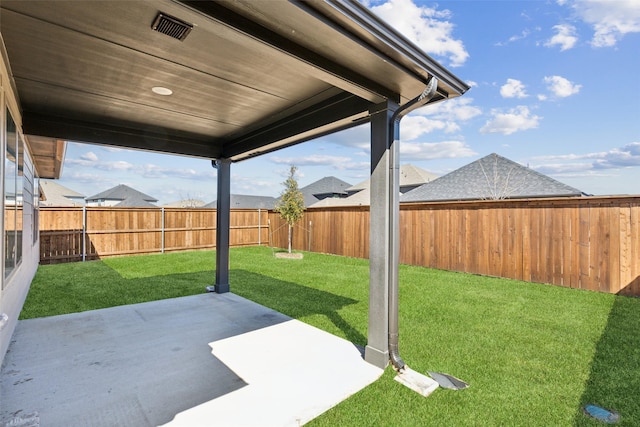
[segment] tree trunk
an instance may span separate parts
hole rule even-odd
[[[291,253],[292,247],[292,227],[293,226],[289,225],[288,230],[288,253]]]

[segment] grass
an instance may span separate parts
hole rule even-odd
[[[422,372],[429,370],[450,373],[470,383],[470,388],[462,391],[439,390],[426,399],[393,381],[394,372],[389,367],[381,379],[311,422],[311,426],[358,425],[385,425],[408,426],[449,425],[595,426],[601,424],[583,416],[580,407],[589,402],[619,411],[622,419],[620,425],[640,425],[640,306],[640,299],[401,265],[400,270],[400,352],[412,369]],[[369,267],[366,260],[307,253],[303,260],[276,259],[267,247],[231,249],[231,291],[361,345],[366,345]],[[200,293],[214,281],[214,252],[182,252],[171,254],[113,258],[93,262],[40,266],[34,280],[21,317],[26,318],[46,316]]]

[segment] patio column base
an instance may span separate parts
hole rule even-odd
[[[228,284],[216,284],[214,287],[214,292],[219,294],[226,293],[230,291],[230,285]]]
[[[365,361],[373,365],[382,369],[385,369],[389,363],[389,352],[387,348],[383,351],[368,345],[365,348],[365,355],[364,357]]]

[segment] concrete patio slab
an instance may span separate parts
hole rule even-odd
[[[363,361],[360,350],[347,341],[230,293],[200,295],[53,317],[20,321],[0,373],[0,425],[81,426],[297,426],[305,423],[374,381],[382,374],[381,370]]]

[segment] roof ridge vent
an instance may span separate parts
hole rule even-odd
[[[152,29],[161,33],[182,41],[186,38],[193,28],[193,25],[172,16],[159,12],[152,25]]]

